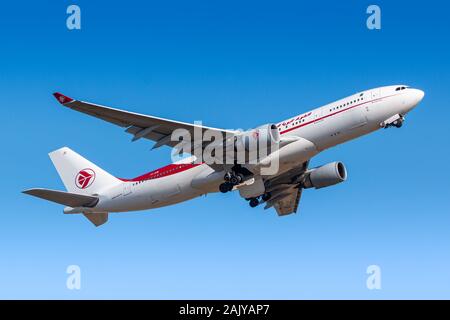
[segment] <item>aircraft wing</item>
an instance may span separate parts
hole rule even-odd
[[[55,98],[64,106],[69,108],[103,120],[125,128],[127,132],[133,135],[132,142],[142,138],[148,139],[156,142],[153,149],[164,145],[173,147],[179,144],[179,141],[171,141],[172,132],[177,129],[184,129],[190,133],[191,141],[195,146],[194,135],[194,129],[200,129],[202,133],[206,130],[210,130],[216,133],[221,133],[224,138],[234,136],[238,131],[220,129],[166,119],[127,111],[99,105],[70,98],[60,93],[54,93]]]
[[[300,166],[273,178],[265,181],[266,191],[271,192],[271,198],[266,203],[265,209],[274,207],[280,217],[281,216],[292,214],[297,212],[298,207],[302,192],[302,189],[299,184],[299,177],[307,170],[309,162],[305,162]]]

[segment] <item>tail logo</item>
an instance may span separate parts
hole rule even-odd
[[[89,187],[94,182],[95,178],[95,172],[91,169],[83,169],[76,175],[75,179],[75,183],[77,187],[81,189],[85,189]]]

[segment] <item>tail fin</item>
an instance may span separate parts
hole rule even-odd
[[[64,147],[50,153],[48,153],[58,173],[66,188],[70,192],[79,194],[90,195],[97,194],[104,189],[121,183],[121,181],[67,147]]]

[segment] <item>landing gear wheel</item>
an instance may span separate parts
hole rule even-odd
[[[232,190],[233,186],[231,183],[226,182],[219,185],[219,191],[223,193],[226,193]]]
[[[401,128],[403,124],[403,122],[402,121],[398,121],[394,124],[396,128]]]
[[[256,198],[252,198],[249,202],[250,207],[254,208],[255,207],[259,205],[259,200]]]
[[[224,176],[224,180],[227,182],[229,182],[234,185],[237,185],[241,183],[244,179],[244,175],[240,173],[231,172],[227,172]]]
[[[239,181],[237,176],[236,175],[232,175],[229,181],[230,181],[231,184],[235,185],[239,184]]]
[[[264,194],[263,194],[261,198],[262,198],[263,201],[267,201],[271,198],[271,194],[270,193],[266,193]]]

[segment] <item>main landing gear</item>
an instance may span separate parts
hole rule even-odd
[[[258,198],[251,198],[249,201],[250,208],[251,207],[253,208],[259,205],[260,204],[260,200],[259,202]]]
[[[234,186],[241,184],[247,178],[253,174],[247,169],[239,165],[234,165],[236,166],[233,166],[232,170],[228,172],[224,175],[224,178],[225,182],[220,185],[219,188],[220,192],[224,193],[228,192],[232,190]]]
[[[224,177],[225,182],[223,183],[219,186],[219,190],[223,193],[230,192],[233,188],[233,187],[239,184],[244,181],[244,175],[241,173],[237,173],[233,171],[229,172],[227,172]]]
[[[271,195],[270,193],[266,193],[262,195],[261,196],[247,199],[245,199],[249,201],[249,203],[250,207],[254,208],[255,207],[262,203],[267,201],[270,199]]]

